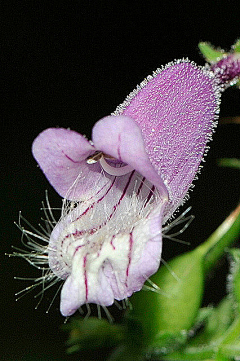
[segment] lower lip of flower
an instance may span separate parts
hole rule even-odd
[[[156,235],[154,236],[155,231],[149,229],[149,215],[157,206],[163,209],[160,196],[152,185],[134,171],[123,177],[112,177],[108,184],[97,197],[93,197],[90,202],[80,201],[76,208],[66,208],[65,214],[56,226],[51,235],[48,249],[50,269],[60,278],[66,280],[62,292],[61,310],[62,314],[67,316],[72,314],[84,303],[92,302],[107,306],[113,303],[115,299],[121,300],[128,297],[135,291],[140,289],[147,278],[156,271],[160,261],[161,251],[161,218],[158,211],[155,216],[157,220]],[[140,261],[150,237],[156,249],[155,260],[144,270],[139,267],[141,282],[135,282],[135,286],[130,286],[131,270],[133,259],[135,264]]]

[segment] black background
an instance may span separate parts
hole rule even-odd
[[[178,58],[188,57],[199,64],[204,64],[197,47],[198,41],[209,41],[215,45],[228,49],[240,35],[239,2],[229,1],[125,1],[23,1],[1,1],[1,21],[3,25],[2,56],[4,68],[3,83],[4,116],[2,122],[2,192],[3,196],[1,222],[1,318],[1,339],[2,343],[1,360],[87,360],[86,355],[65,356],[64,352],[66,336],[59,329],[64,320],[59,314],[59,298],[55,301],[49,313],[45,313],[52,296],[45,295],[42,304],[35,311],[34,291],[16,303],[14,293],[26,287],[29,283],[13,280],[13,276],[32,277],[37,276],[36,272],[22,260],[4,257],[4,252],[11,253],[11,245],[20,247],[20,233],[13,222],[18,220],[18,211],[22,211],[24,216],[35,226],[39,223],[41,202],[45,196],[45,189],[49,190],[50,203],[54,206],[60,206],[61,200],[44,178],[31,155],[31,145],[34,138],[45,128],[58,126],[71,128],[90,137],[92,125],[100,118],[111,113],[132,89],[146,76],[161,65]],[[206,238],[224,219],[237,204],[239,197],[239,174],[236,170],[218,169],[215,159],[225,156],[239,156],[239,125],[220,125],[214,137],[205,167],[187,205],[193,205],[192,213],[197,217],[182,238],[191,242],[191,246],[165,241],[163,254],[165,259],[194,247]],[[221,116],[240,115],[240,94],[238,89],[229,89],[222,97]],[[204,303],[217,302],[225,290],[225,285],[215,287],[216,275],[208,284]],[[222,275],[228,263],[224,263],[217,275]],[[94,360],[96,356],[92,355],[87,359]]]

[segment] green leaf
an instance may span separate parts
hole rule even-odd
[[[216,263],[221,257],[225,252],[226,248],[228,247],[236,241],[240,233],[240,203],[237,207],[225,220],[209,238],[202,244],[197,248],[205,255],[204,262],[204,268],[206,274],[210,269],[214,267]]]
[[[117,345],[123,341],[125,337],[125,330],[123,326],[118,324],[110,324],[107,320],[103,319],[99,319],[94,317],[90,317],[87,319],[72,318],[69,324],[63,326],[64,330],[70,331],[70,335],[67,344],[69,347],[67,351],[68,353],[72,353],[81,350],[91,349],[98,348],[109,348]]]
[[[238,39],[235,44],[234,44],[232,48],[233,48],[234,52],[240,52],[240,39]]]
[[[205,323],[205,322],[210,316],[213,312],[213,307],[209,306],[210,307],[205,307],[200,309],[196,317],[194,328],[195,326],[197,327],[202,324]]]
[[[205,346],[197,347],[186,347],[185,349],[181,349],[169,355],[163,356],[162,355],[162,360],[177,361],[193,361],[202,360],[207,361],[214,360],[215,351],[214,350],[213,346],[203,345]]]
[[[219,61],[225,54],[223,50],[221,49],[215,49],[210,43],[206,42],[200,42],[198,45],[199,48],[201,52],[207,61],[211,63],[214,62]]]
[[[176,351],[167,356],[163,357],[164,360],[192,360],[190,361],[198,360],[202,360],[206,361],[206,359],[219,360],[217,361],[224,360],[227,354],[225,350],[227,343],[224,341],[227,336],[232,328],[232,323],[234,322],[233,311],[233,303],[231,297],[225,297],[221,302],[218,307],[212,310],[207,319],[205,326],[202,332],[189,340],[187,345]]]
[[[240,355],[239,353],[240,333],[240,317],[239,317],[234,320],[234,321],[225,334],[222,338],[221,342],[220,342],[217,355],[220,355],[225,356],[229,358],[230,357],[229,352],[230,354],[229,349],[231,349],[231,356],[236,357]]]
[[[234,315],[233,314],[233,302],[231,297],[225,297],[219,304],[217,308],[212,309],[212,311],[205,323],[204,330],[192,339],[190,341],[190,346],[197,346],[207,344],[211,342],[214,342],[225,333],[233,320]]]
[[[230,249],[229,252],[231,256],[231,265],[230,269],[231,273],[229,276],[228,281],[228,287],[229,293],[233,295],[235,301],[236,301],[238,312],[240,312],[240,249]]]
[[[225,355],[227,355],[228,359],[231,358],[233,358],[240,355],[240,339],[239,341],[233,344],[226,345],[223,347],[221,352]],[[237,360],[236,357],[235,360]]]
[[[239,315],[240,295],[240,249],[231,249],[229,252],[231,256],[231,273],[229,278],[230,282],[228,286],[230,294],[222,300],[217,308],[209,310],[205,308],[200,311],[196,321],[203,321],[205,324],[204,329],[194,337],[188,340],[188,344],[180,349],[162,358],[165,360],[192,360],[206,360],[208,358],[217,361],[228,361],[232,360],[240,355],[240,319]],[[237,301],[238,310],[236,311],[235,301]]]
[[[228,167],[233,168],[240,169],[240,159],[234,158],[222,158],[218,160],[218,165],[224,167]]]
[[[141,349],[138,348],[133,346],[134,345],[130,346],[129,344],[122,344],[114,350],[114,351],[107,360],[108,361],[134,361],[143,361],[144,359],[143,352],[142,354]]]

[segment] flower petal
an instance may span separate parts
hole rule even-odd
[[[130,233],[125,233],[121,232],[113,237],[110,233],[97,253],[86,253],[84,257],[79,253],[75,253],[73,261],[71,274],[64,283],[61,294],[61,313],[65,316],[70,316],[82,305],[86,303],[95,303],[104,306],[108,306],[114,303],[114,299],[121,300],[131,296],[133,292],[139,291],[142,287],[147,278],[157,271],[160,262],[162,245],[162,235],[161,228],[164,205],[162,203],[150,213],[146,219],[144,218],[135,225]]]
[[[64,210],[62,217],[51,233],[48,249],[49,265],[52,271],[60,278],[65,280],[61,295],[61,311],[63,315],[70,315],[84,303],[92,302],[102,305],[111,305],[115,299],[120,300],[130,296],[134,292],[140,290],[146,279],[155,272],[159,266],[161,254],[161,233],[162,215],[165,204],[154,186],[136,171],[120,177],[112,177],[111,184],[98,194],[92,189],[92,196],[87,200],[79,202],[76,207]]]
[[[182,202],[197,172],[205,151],[206,143],[210,140],[215,125],[214,120],[218,111],[219,96],[219,89],[216,85],[212,73],[187,61],[178,61],[168,65],[163,69],[159,69],[144,81],[127,97],[125,102],[117,108],[114,115],[122,114],[132,117],[141,128],[146,149],[151,163],[157,172],[163,179],[168,189],[170,201],[165,219],[169,217],[172,213]]]
[[[92,139],[95,147],[98,149],[131,166],[158,188],[163,198],[167,199],[168,197],[167,189],[162,180],[153,167],[146,152],[141,130],[137,123],[128,116],[109,116],[100,120],[94,125],[92,133]]]
[[[33,141],[32,151],[34,156],[48,180],[59,194],[63,197],[72,200],[88,199],[93,188],[97,192],[108,184],[109,180],[108,177],[102,177],[100,165],[98,163],[89,165],[86,162],[86,158],[91,154],[95,152],[95,149],[86,138],[74,131],[61,128],[49,128],[38,135],[38,137]],[[98,187],[96,190],[96,183]]]

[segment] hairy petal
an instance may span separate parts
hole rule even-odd
[[[147,278],[148,278],[158,270],[160,264],[162,247],[162,230],[161,225],[163,221],[164,204],[159,204],[154,211],[152,211],[147,220],[143,221],[136,226],[134,236],[136,238],[132,248],[132,260],[129,266],[129,274],[128,287],[130,290],[131,294],[128,294],[129,297],[132,293],[132,289],[134,292],[141,290],[142,287]],[[141,249],[139,243],[143,244],[142,252],[140,253],[137,248]],[[148,241],[146,243],[146,237],[148,237]],[[139,258],[139,253],[141,255]]]
[[[197,172],[205,151],[206,143],[210,140],[213,129],[215,125],[214,120],[218,111],[219,89],[216,85],[212,73],[187,61],[178,61],[174,64],[170,64],[161,70],[157,70],[153,75],[140,84],[140,86],[127,97],[125,102],[117,108],[114,115],[122,114],[132,117],[141,128],[146,149],[151,163],[157,172],[163,179],[168,189],[170,200],[166,216],[167,219],[182,202]]]

